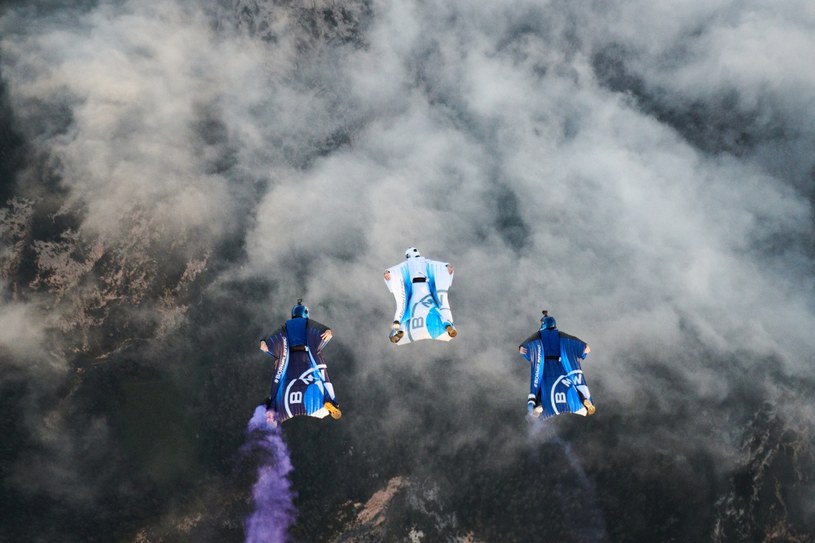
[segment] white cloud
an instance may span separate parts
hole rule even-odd
[[[792,377],[813,375],[807,356],[815,348],[812,259],[801,247],[812,236],[812,202],[770,166],[788,159],[799,178],[811,163],[812,71],[805,69],[812,42],[812,10],[806,2],[780,2],[770,15],[755,5],[687,1],[668,5],[650,3],[489,2],[476,9],[464,2],[375,2],[363,46],[310,42],[294,13],[260,10],[275,38],[265,42],[213,24],[197,11],[171,2],[152,7],[135,2],[101,6],[78,18],[80,25],[36,26],[0,41],[3,73],[14,109],[24,127],[43,104],[64,106],[69,116],[64,133],[25,134],[61,166],[55,171],[70,201],[86,208],[85,229],[115,231],[119,218],[140,205],[171,232],[202,232],[200,246],[213,247],[239,224],[250,224],[245,236],[246,267],[226,271],[227,276],[268,280],[273,286],[265,318],[274,326],[300,296],[359,361],[361,375],[385,375],[390,364],[429,364],[444,356],[467,366],[472,376],[456,390],[467,398],[487,386],[513,387],[522,408],[528,371],[514,350],[537,326],[541,308],[550,308],[564,330],[592,344],[586,375],[607,395],[597,401],[627,405],[650,394],[651,376],[639,372],[644,359],[676,372],[681,391],[700,402],[727,396],[728,383],[715,387],[702,356],[746,358],[749,366],[777,357]],[[454,263],[457,275],[449,298],[461,333],[451,344],[395,348],[385,340],[393,304],[380,276],[412,244],[429,257]],[[699,149],[680,120],[694,101],[714,112],[727,90],[735,90],[746,123],[784,133],[775,146],[746,146],[742,155]],[[594,70],[596,53],[619,54],[635,90],[609,88]],[[648,98],[681,118],[670,124],[645,103]],[[24,307],[11,307],[1,319],[30,318]],[[32,344],[41,332],[20,332]]]

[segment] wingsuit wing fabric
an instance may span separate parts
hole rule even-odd
[[[521,345],[527,349],[527,354],[521,355],[531,363],[530,393],[529,398],[538,400],[543,410],[542,419],[565,413],[569,413],[586,416],[588,411],[582,403],[581,392],[586,398],[591,399],[580,362],[585,356],[586,343],[578,338],[555,330],[554,333],[559,334],[559,355],[546,355],[543,339],[540,332],[534,334]]]
[[[291,319],[282,327],[266,339],[270,355],[276,359],[274,375],[270,394],[271,406],[280,422],[296,416],[308,416],[323,418],[330,414],[324,405],[326,399],[335,400],[334,390],[328,375],[327,368],[322,352],[327,342],[320,337],[329,328],[311,319]]]
[[[389,278],[384,281],[396,300],[396,310],[394,319],[399,321],[405,334],[397,345],[403,345],[411,342],[429,339],[449,342],[452,338],[446,333],[446,325],[453,323],[448,294],[454,275],[448,271],[447,263],[423,259],[423,273],[427,280],[423,282],[413,282],[408,261],[388,268]]]

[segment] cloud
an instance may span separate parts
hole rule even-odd
[[[200,229],[215,237],[230,226],[230,216],[236,211],[229,180],[222,175],[231,162],[231,130],[239,127],[223,126],[220,115],[237,93],[250,103],[254,87],[247,71],[257,69],[261,60],[252,55],[252,42],[218,40],[202,14],[174,3],[152,8],[104,3],[80,18],[77,25],[47,24],[28,34],[9,35],[3,42],[5,75],[22,130],[43,102],[61,105],[66,128],[54,134],[33,134],[38,146],[52,158],[60,186],[65,192],[64,208],[68,211],[78,208],[85,210],[83,227],[94,232],[114,233],[121,218],[139,208],[147,208],[157,221],[174,230]]]
[[[726,3],[705,4],[688,2],[668,8],[631,2],[609,8],[602,26],[589,22],[591,31],[584,34],[603,63],[612,59],[623,69],[604,76],[636,95],[646,107],[704,149],[730,152],[788,182],[812,200],[810,177],[815,163],[804,149],[812,144],[812,116],[804,112],[811,110],[813,78],[800,64],[805,56],[794,52],[812,48],[812,9],[792,0],[770,11],[759,3],[736,6]],[[652,21],[647,25],[641,24],[644,19]]]
[[[10,350],[13,357],[28,355],[34,355],[38,357],[44,357],[48,347],[46,331],[40,316],[34,315],[30,307],[23,304],[8,304],[0,308],[0,329],[2,333],[0,340],[5,347]]]
[[[225,323],[191,303],[195,321],[217,330],[276,326],[299,297],[336,332],[328,356],[340,401],[355,405],[346,418],[361,420],[350,437],[360,449],[381,442],[372,432],[421,440],[406,461],[432,471],[425,460],[435,452],[448,458],[496,438],[509,453],[494,463],[511,462],[527,440],[507,417],[522,416],[528,370],[514,350],[537,326],[541,308],[552,310],[562,329],[592,344],[586,371],[600,410],[586,437],[587,458],[602,439],[604,410],[631,443],[649,440],[639,435],[645,405],[683,434],[671,446],[733,463],[736,441],[711,443],[705,431],[726,431],[732,420],[705,417],[705,409],[726,408],[728,398],[762,400],[780,393],[779,379],[807,382],[815,325],[812,271],[812,75],[803,66],[813,38],[811,10],[795,0],[775,5],[683,2],[669,7],[647,3],[491,2],[476,9],[464,2],[281,5],[245,1],[232,5],[109,3],[79,11],[55,9],[47,16],[8,7],[1,18],[0,65],[15,125],[47,165],[30,163],[18,174],[18,190],[53,199],[85,237],[139,252],[160,263],[177,255],[210,263],[204,300],[230,295],[231,284],[252,284],[251,299],[235,299],[249,323]],[[429,258],[450,261],[457,270],[450,297],[460,336],[450,344],[395,348],[385,340],[393,304],[380,275],[414,244]],[[485,413],[481,424],[456,419],[460,427],[446,427],[431,415],[430,404]],[[31,299],[2,309],[0,322],[28,322],[38,307]],[[38,326],[20,331],[26,353],[49,332]],[[175,287],[178,274],[168,273],[155,281]],[[416,419],[427,421],[428,439],[415,430]],[[152,243],[127,244],[136,230]],[[381,402],[373,414],[363,401]],[[728,416],[740,421],[739,405]]]
[[[760,258],[751,248],[773,235],[804,236],[811,213],[809,205],[757,167],[722,156],[706,156],[624,96],[611,94],[592,76],[591,48],[563,59],[545,49],[564,46],[561,36],[534,32],[512,36],[517,20],[500,21],[493,31],[469,20],[448,34],[417,37],[414,32],[397,32],[396,26],[409,29],[433,18],[432,12],[418,12],[407,7],[397,15],[385,11],[372,30],[370,48],[348,53],[350,67],[363,73],[349,82],[348,102],[366,100],[376,108],[376,120],[351,133],[351,146],[272,188],[259,213],[274,219],[260,219],[252,240],[297,222],[307,208],[315,209],[313,228],[299,228],[300,235],[272,241],[325,255],[324,244],[340,235],[360,249],[359,260],[374,252],[379,257],[367,259],[372,267],[391,264],[381,247],[388,246],[394,261],[403,245],[416,244],[430,254],[440,250],[458,266],[457,281],[495,261],[519,261],[518,254],[501,234],[493,200],[496,186],[504,187],[517,204],[518,220],[530,233],[522,252],[526,267],[516,272],[508,265],[489,282],[481,280],[478,291],[495,313],[510,314],[518,296],[505,296],[505,291],[528,292],[574,309],[580,318],[596,325],[637,309],[646,320],[669,300],[683,314],[694,315],[701,329],[713,326],[726,341],[742,342],[761,330],[744,329],[742,315],[756,309],[779,311],[787,302],[774,287],[787,279],[757,268]],[[476,330],[488,329],[485,310],[471,315],[461,309],[458,319],[476,318]],[[314,185],[314,173],[331,180],[331,192]],[[260,244],[264,261],[274,260],[272,247]],[[376,62],[381,68],[372,74],[361,59]],[[697,21],[705,15],[688,7]],[[644,339],[654,331],[649,326],[641,334]],[[586,288],[591,290],[591,303],[586,303]]]
[[[270,107],[268,127],[256,131],[272,148],[279,133],[273,123],[279,109],[309,112],[300,124],[281,114],[296,141],[319,142],[328,124],[343,134],[343,145],[297,169],[285,161],[268,163],[270,189],[258,202],[257,219],[247,236],[248,273],[276,280],[267,318],[283,319],[296,298],[303,296],[316,317],[330,323],[364,363],[358,372],[387,374],[389,358],[405,363],[412,357],[384,343],[391,302],[379,278],[382,269],[399,261],[404,247],[414,244],[430,257],[452,261],[458,271],[450,299],[462,336],[454,351],[437,355],[466,361],[473,373],[457,392],[462,402],[503,372],[517,372],[522,383],[526,373],[514,358],[514,348],[535,326],[542,306],[554,310],[564,330],[583,336],[594,348],[587,370],[607,396],[631,408],[663,386],[640,371],[645,356],[653,365],[670,365],[684,381],[683,390],[699,401],[723,401],[729,385],[712,389],[705,384],[720,377],[707,360],[726,359],[734,349],[756,362],[777,357],[794,376],[810,373],[801,355],[813,346],[807,330],[814,320],[801,292],[811,292],[811,277],[801,267],[801,245],[811,228],[811,204],[762,165],[761,150],[743,157],[700,147],[681,130],[653,114],[638,97],[612,88],[597,74],[596,55],[608,45],[621,44],[627,62],[648,87],[673,90],[660,98],[663,108],[683,109],[690,98],[705,103],[714,95],[681,95],[693,85],[669,85],[695,69],[708,87],[732,84],[732,77],[719,80],[702,67],[716,57],[683,56],[688,68],[670,70],[654,47],[679,42],[701,47],[700,37],[718,32],[721,18],[710,18],[710,9],[687,3],[678,22],[652,7],[627,20],[628,9],[613,5],[607,15],[626,22],[600,27],[600,12],[560,13],[562,6],[523,6],[514,13],[497,4],[478,12],[461,12],[454,3],[432,8],[377,5],[366,47],[338,49],[330,57],[339,64],[324,72],[293,72],[291,79],[273,81],[270,94],[287,99]],[[309,84],[330,94],[290,94],[307,77]],[[748,90],[762,85],[746,71],[740,81]],[[658,19],[663,23],[643,33],[638,25]],[[419,347],[419,361],[434,352]],[[799,275],[780,261],[795,262]]]

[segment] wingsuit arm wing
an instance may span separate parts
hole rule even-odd
[[[333,334],[328,326],[309,318],[309,339],[314,342],[316,351],[322,353],[325,347],[332,338]]]
[[[522,357],[531,362],[530,345],[531,342],[538,340],[540,336],[539,332],[535,332],[522,343],[519,347],[519,351]],[[526,349],[525,353],[520,349]]]
[[[425,260],[431,270],[434,277],[434,282],[437,290],[446,290],[450,288],[452,284],[454,276],[454,269],[449,263],[431,260]]]
[[[285,363],[283,357],[285,337],[285,325],[264,339],[267,346],[265,353],[274,359],[274,364],[273,375],[278,375],[281,369],[281,364]],[[269,397],[266,402],[267,409],[272,409],[274,400],[277,394],[278,389],[280,385],[279,381],[273,379]]]
[[[406,264],[402,263],[393,266],[385,270],[384,275],[384,280],[388,289],[394,297],[396,303],[396,307],[393,320],[402,322],[410,295],[410,284],[406,278]]]
[[[540,403],[540,395],[543,373],[543,367],[540,354],[542,346],[539,332],[535,332],[519,346],[519,351],[522,357],[530,362],[530,377],[529,392],[527,400],[528,409]],[[522,347],[526,352],[520,351]]]
[[[567,340],[567,344],[571,352],[569,353],[573,356],[584,360],[590,351],[588,344],[579,338],[562,332],[560,332],[561,339]]]
[[[268,355],[276,359],[279,359],[281,354],[283,339],[285,335],[285,326],[283,326],[260,341],[265,343],[267,348],[263,351]],[[263,350],[262,345],[260,350]]]

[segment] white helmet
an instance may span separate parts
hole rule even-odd
[[[405,258],[407,259],[413,257],[417,257],[421,256],[418,249],[414,247],[409,247],[405,252]]]

